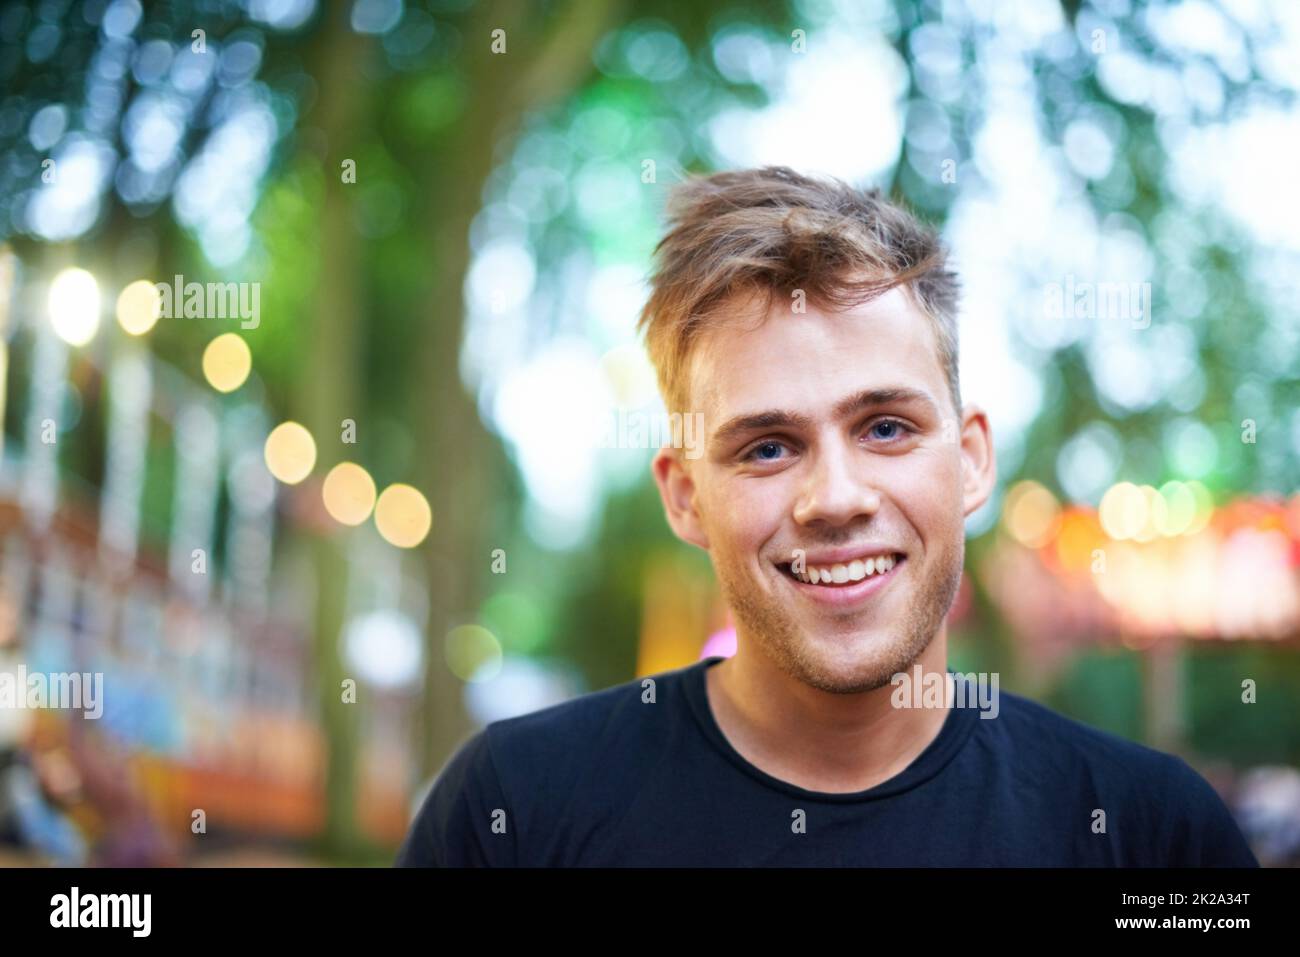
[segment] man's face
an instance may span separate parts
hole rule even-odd
[[[712,328],[696,346],[691,373],[691,409],[704,413],[704,455],[693,460],[662,451],[654,467],[675,531],[684,538],[707,549],[742,636],[756,643],[782,670],[811,686],[841,694],[878,688],[912,664],[938,632],[956,593],[964,560],[964,518],[987,498],[994,468],[986,418],[977,409],[956,417],[930,323],[903,291],[896,289],[850,311],[828,314],[809,304],[805,313],[794,313],[778,299],[766,322]]]

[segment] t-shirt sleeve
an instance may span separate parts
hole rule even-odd
[[[412,824],[394,862],[396,867],[458,867],[513,866],[515,861],[514,828],[508,814],[507,802],[494,765],[488,734],[484,728],[462,744],[435,779]]]
[[[1174,866],[1197,867],[1259,867],[1259,863],[1229,809],[1210,783],[1181,758],[1176,758],[1174,803],[1177,809],[1176,824],[1172,835]]]

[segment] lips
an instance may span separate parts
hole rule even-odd
[[[853,604],[875,594],[884,588],[898,576],[900,567],[906,563],[906,554],[899,552],[881,552],[862,554],[856,558],[849,557],[852,553],[843,552],[834,555],[848,560],[828,563],[824,554],[816,556],[821,565],[809,559],[803,563],[803,573],[794,572],[793,563],[783,563],[778,566],[787,580],[802,594],[820,603],[838,606]]]
[[[869,554],[839,562],[806,560],[797,571],[792,563],[789,567],[789,573],[800,580],[813,584],[834,585],[842,585],[864,580],[878,574],[884,574],[891,570],[902,557],[901,553],[894,552],[885,554]]]

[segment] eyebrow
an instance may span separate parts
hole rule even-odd
[[[729,420],[715,431],[712,438],[712,444],[722,444],[750,432],[782,427],[805,429],[811,428],[814,423],[810,417],[798,412],[776,409],[737,416]],[[898,387],[863,390],[842,400],[833,407],[832,414],[835,419],[842,419],[869,408],[896,403],[922,403],[933,413],[937,413],[937,405],[928,393],[918,389]]]

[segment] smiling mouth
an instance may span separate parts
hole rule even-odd
[[[792,561],[777,565],[785,575],[795,581],[805,584],[824,586],[828,588],[847,587],[878,577],[883,577],[907,559],[903,553],[894,553],[830,565],[806,565],[802,572],[794,571]]]

